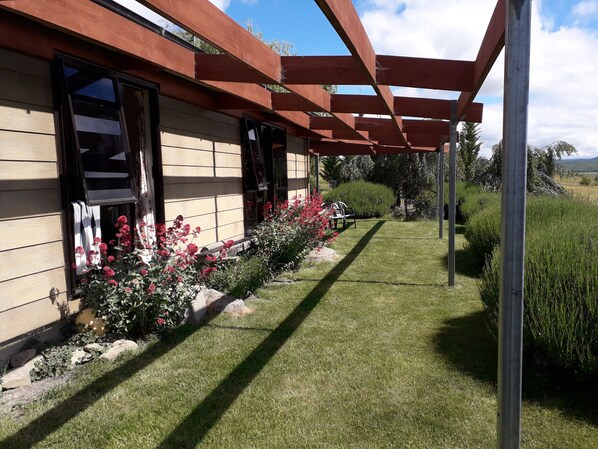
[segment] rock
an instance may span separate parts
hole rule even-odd
[[[335,260],[337,256],[336,251],[333,250],[327,247],[322,247],[320,248],[316,248],[310,251],[306,258],[307,262],[319,263],[324,262],[330,262]]]
[[[195,298],[189,307],[185,314],[184,322],[191,324],[200,324],[204,321],[206,316],[207,306],[206,289],[201,289],[197,294]]]
[[[241,316],[253,313],[254,309],[248,307],[243,300],[239,299],[234,301],[226,305],[222,312],[236,316]]]
[[[138,349],[138,345],[134,341],[122,339],[116,341],[109,347],[107,351],[103,353],[100,357],[101,359],[110,360],[110,361],[115,360],[118,356],[124,352],[129,351],[133,351]]]
[[[27,349],[20,352],[11,356],[10,361],[10,366],[13,368],[18,368],[23,366],[29,361],[34,358],[37,352],[36,349]]]
[[[227,305],[235,301],[237,299],[213,289],[207,289],[204,291],[204,295],[206,303],[206,310],[208,314],[214,314],[223,312]]]
[[[246,301],[244,302],[251,301],[259,300],[259,299],[255,294],[252,294],[244,300]]]
[[[26,363],[21,367],[12,370],[6,373],[2,379],[1,387],[5,390],[12,389],[28,385],[32,384],[31,383],[30,371],[33,369],[36,362],[43,360],[43,356],[37,356]]]
[[[71,357],[71,368],[77,365],[79,365],[90,361],[93,359],[92,355],[82,349],[76,349],[73,353]]]
[[[83,350],[89,353],[99,352],[103,352],[105,348],[104,346],[98,343],[89,343],[91,344],[87,344],[83,349],[85,349]]]

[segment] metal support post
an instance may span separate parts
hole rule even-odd
[[[520,449],[521,426],[522,368],[522,347],[525,230],[527,155],[527,132],[529,85],[531,0],[506,0],[505,57],[503,131],[501,248],[501,275],[499,315],[498,393],[497,448],[502,449]]]
[[[449,173],[449,231],[448,254],[448,286],[455,286],[455,238],[456,216],[456,144],[457,134],[456,130],[457,124],[457,102],[452,100],[451,105],[450,136]]]
[[[443,239],[444,229],[444,164],[445,166],[444,157],[444,142],[441,142],[440,150],[439,155],[439,213],[440,211],[439,220],[439,239]]]

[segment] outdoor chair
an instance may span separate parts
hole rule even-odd
[[[347,219],[352,220],[356,228],[356,215],[354,209],[347,206],[344,202],[338,201],[335,202],[328,202],[322,204],[322,208],[329,211],[331,213],[330,218],[330,226],[334,221],[334,228],[337,229],[338,227],[338,220],[342,220],[344,230],[347,226]]]

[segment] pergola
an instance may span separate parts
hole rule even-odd
[[[280,56],[207,0],[138,0],[144,5],[218,49],[219,54],[209,54],[185,45],[131,13],[127,14],[111,0],[2,0],[0,4],[0,45],[51,60],[57,42],[70,53],[159,84],[163,94],[238,117],[248,112],[256,118],[286,126],[296,135],[308,138],[310,151],[317,156],[438,152],[438,206],[441,210],[445,144],[449,143],[450,162],[449,223],[449,285],[454,285],[456,145],[456,127],[459,121],[481,122],[483,105],[473,101],[504,46],[506,63],[505,73],[502,253],[502,277],[499,358],[499,404],[498,443],[501,448],[519,447],[521,387],[521,337],[525,208],[526,142],[529,65],[530,0],[498,0],[475,61],[463,61],[380,55],[376,54],[351,0],[315,0],[350,52],[350,56]],[[457,100],[399,97],[392,94],[391,85],[459,92]],[[376,95],[331,94],[322,88],[323,84],[371,86]],[[440,212],[439,235],[442,239],[443,218]],[[267,86],[283,86],[275,91]]]

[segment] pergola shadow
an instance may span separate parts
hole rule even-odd
[[[435,348],[453,367],[473,378],[497,387],[497,343],[489,330],[484,312],[480,311],[468,315],[446,320],[434,338]],[[582,420],[593,426],[598,427],[598,396],[589,392],[598,391],[598,380],[588,381],[572,381],[569,374],[560,371],[555,367],[538,367],[539,361],[527,357],[523,366],[523,402],[537,403],[544,408],[553,408],[573,418]]]
[[[158,447],[162,449],[179,448],[194,448],[205,436],[262,370],[298,329],[333,285],[358,256],[385,222],[381,220],[376,223],[357,243],[349,253],[333,267],[331,271],[315,286],[284,320],[242,361],[231,372],[162,442]]]

